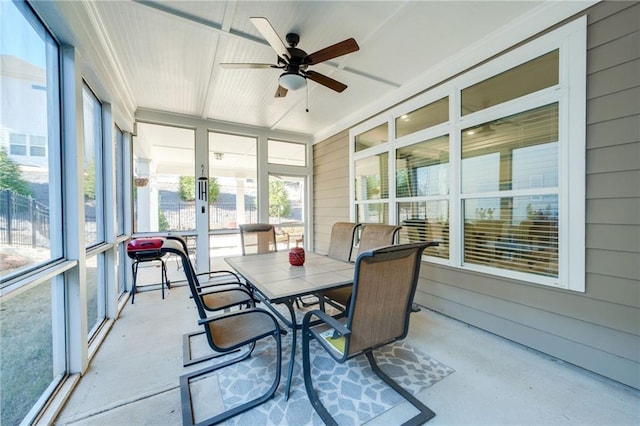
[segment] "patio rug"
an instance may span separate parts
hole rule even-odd
[[[362,425],[405,400],[394,391],[373,373],[364,355],[352,359],[343,364],[337,363],[314,341],[311,346],[312,377],[315,389],[319,390],[321,400],[340,425]],[[191,385],[196,420],[200,421],[228,407],[235,406],[264,392],[271,383],[275,369],[275,344],[272,338],[260,341],[249,359],[193,381]],[[230,419],[224,424],[231,425],[323,425],[322,421],[310,404],[305,390],[302,369],[301,338],[299,333],[293,378],[289,399],[285,400],[284,393],[288,371],[291,342],[291,332],[282,338],[282,372],[280,384],[274,396],[264,404]],[[402,342],[396,342],[374,352],[381,368],[411,393],[416,394],[451,374],[455,370]],[[213,401],[215,395],[222,396],[223,400]],[[219,390],[213,390],[208,386],[215,386]]]

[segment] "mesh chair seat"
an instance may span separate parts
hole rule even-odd
[[[306,392],[315,410],[327,426],[337,424],[318,396],[312,382],[312,364],[310,358],[310,342],[315,339],[332,358],[341,363],[360,354],[365,354],[373,371],[384,381],[419,410],[419,414],[404,424],[420,424],[434,417],[435,413],[380,370],[373,354],[373,350],[405,338],[408,332],[410,314],[418,280],[422,254],[425,248],[438,243],[415,243],[402,245],[384,247],[361,253],[356,260],[352,298],[345,317],[340,321],[319,310],[310,311],[304,316],[302,329],[303,343],[303,372]]]

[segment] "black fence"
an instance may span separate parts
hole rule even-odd
[[[30,197],[15,193],[9,190],[0,190],[0,244],[5,245],[40,247],[48,247],[50,236],[50,222],[49,207]],[[192,230],[196,228],[195,219],[196,215],[195,204],[187,202],[165,202],[160,204],[160,230]],[[223,229],[236,228],[238,219],[235,203],[215,203],[209,208],[210,226],[214,229]],[[96,228],[95,207],[88,203],[85,207],[86,232],[87,244],[90,245],[96,242]],[[257,209],[255,203],[245,205],[243,223],[253,223],[257,221]]]
[[[160,228],[167,228],[162,230],[169,230],[173,231],[184,230],[192,230],[196,228],[195,220],[196,216],[196,208],[194,202],[161,202],[159,207],[160,213]],[[235,203],[213,203],[209,209],[209,221],[211,229],[228,229],[237,227],[238,217]],[[245,205],[244,219],[242,223],[254,223],[257,219],[257,209],[255,204]]]
[[[2,190],[0,193],[0,243],[4,245],[19,245],[35,247],[40,246],[48,246],[50,233],[49,212],[49,207],[37,201],[30,197],[15,193],[10,190]]]

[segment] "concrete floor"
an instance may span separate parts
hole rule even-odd
[[[411,328],[406,342],[457,371],[418,395],[436,414],[430,425],[462,425],[467,424],[500,425],[640,425],[640,392],[549,357],[439,314],[424,309],[411,317]],[[159,291],[142,291],[136,295],[135,304],[128,304],[92,361],[89,368],[58,417],[56,425],[180,425],[182,421],[178,381],[181,374],[202,368],[203,364],[183,368],[182,363],[182,337],[184,333],[197,330],[195,306],[188,296],[188,287],[174,285],[162,301]],[[397,406],[368,424],[373,425],[398,425],[413,410],[405,403]],[[294,386],[304,386],[301,377],[294,382]],[[160,270],[148,269],[158,275]]]

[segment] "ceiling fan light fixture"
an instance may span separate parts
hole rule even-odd
[[[295,73],[288,72],[282,74],[279,78],[279,85],[284,88],[288,90],[294,91],[300,89],[304,87],[306,83],[306,79],[299,74]]]

